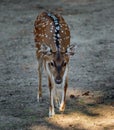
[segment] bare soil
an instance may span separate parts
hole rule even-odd
[[[114,0],[62,0],[60,1],[54,0],[0,0],[0,130],[59,130],[68,130],[114,130]],[[63,15],[64,18],[70,27],[71,33],[71,44],[73,43],[77,44],[77,48],[75,56],[71,57],[70,63],[69,78],[69,87],[67,93],[67,104],[65,112],[61,114],[56,108],[56,115],[51,118],[48,117],[49,93],[47,83],[46,75],[44,73],[43,82],[43,101],[39,104],[36,99],[37,95],[37,87],[38,83],[37,70],[37,62],[35,54],[35,46],[33,34],[33,29],[34,21],[39,13],[44,10],[50,10],[55,11]],[[61,87],[57,87],[58,91],[61,92]]]

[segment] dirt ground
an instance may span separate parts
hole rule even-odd
[[[59,1],[55,0],[0,0],[0,130],[61,130],[114,130],[114,0],[63,0]],[[35,54],[35,46],[33,34],[33,27],[34,21],[37,15],[44,10],[50,10],[55,11],[63,15],[70,28],[71,32],[71,43],[77,43],[77,48],[75,56],[71,57],[70,63],[69,78],[69,87],[67,93],[67,104],[66,109],[64,113],[60,114],[57,108],[56,111],[56,115],[51,118],[48,117],[49,97],[49,93],[47,83],[46,75],[44,73],[43,82],[43,101],[39,104],[36,99],[37,93],[37,86],[38,82],[37,71],[37,62]],[[57,88],[59,93],[61,92],[61,88],[58,86]]]

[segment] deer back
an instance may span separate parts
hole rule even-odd
[[[42,46],[49,47],[51,52],[57,52],[59,50],[61,52],[66,52],[68,45],[69,47],[70,41],[70,33],[69,28],[62,16],[58,15],[59,14],[51,13],[44,12],[40,14],[37,18],[34,25],[35,26],[34,33],[35,36],[36,48],[38,48],[38,50],[40,50]]]

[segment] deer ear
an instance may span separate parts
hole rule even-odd
[[[44,54],[48,54],[47,55],[52,53],[50,47],[42,45],[40,49]]]
[[[66,54],[73,56],[74,55],[76,51],[77,45],[73,45],[75,44],[71,45],[67,48],[67,50]]]

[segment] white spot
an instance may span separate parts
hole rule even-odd
[[[55,25],[58,25],[58,22],[55,22]]]
[[[53,30],[53,26],[52,25],[50,29]]]
[[[60,36],[58,33],[57,35],[58,39]]]
[[[59,43],[62,43],[62,41],[63,40],[59,39]]]
[[[54,19],[55,22],[57,19],[55,16],[51,17]]]
[[[56,30],[60,30],[60,26],[58,26],[57,25]]]
[[[59,41],[59,39],[55,39],[58,41]]]
[[[52,23],[51,21],[50,25],[54,24]]]
[[[46,27],[45,23],[42,27]]]
[[[46,38],[47,33],[43,34],[45,35]]]
[[[62,41],[61,37],[59,40]]]
[[[53,37],[54,40],[57,40],[55,39],[57,38]]]

